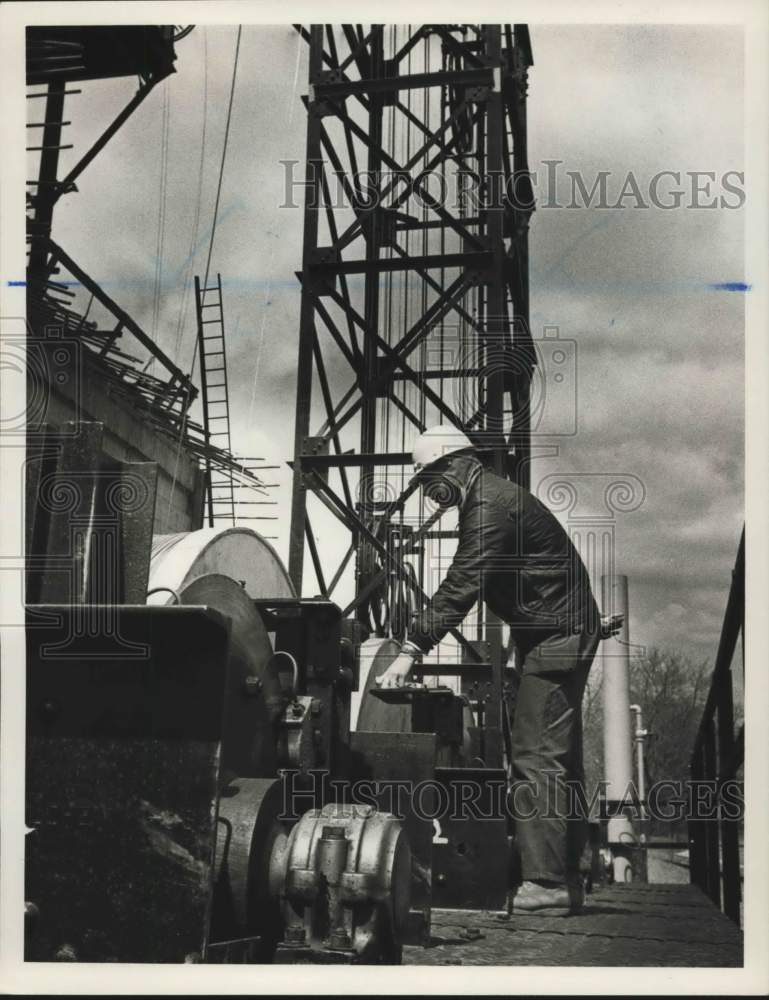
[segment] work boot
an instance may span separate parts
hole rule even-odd
[[[510,891],[509,910],[512,915],[568,916],[577,914],[582,910],[584,902],[584,890],[580,882],[571,880],[567,883],[525,881],[517,889]]]

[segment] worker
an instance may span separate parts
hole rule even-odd
[[[618,616],[602,621],[590,585],[587,570],[561,523],[526,489],[486,468],[469,438],[456,428],[440,424],[423,432],[412,450],[416,474],[426,494],[439,506],[459,508],[458,547],[445,578],[426,607],[415,618],[400,651],[380,680],[381,688],[398,687],[407,682],[419,656],[429,653],[451,628],[459,625],[479,599],[510,628],[516,667],[520,674],[509,752],[516,811],[516,841],[523,884],[511,888],[509,907],[511,913],[566,915],[579,912],[584,900],[579,864],[587,833],[587,817],[566,819],[572,799],[567,782],[583,781],[581,704],[587,677],[600,640],[617,632],[623,620]]]

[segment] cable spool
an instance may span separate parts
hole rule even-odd
[[[358,589],[362,593],[376,577],[381,575],[381,579],[361,604],[359,614],[374,635],[384,638],[390,636],[402,641],[405,637],[407,626],[415,612],[414,597],[417,581],[414,569],[409,563],[403,563],[407,578],[387,564],[378,549],[368,542],[363,542],[358,551],[359,582]],[[387,530],[393,526],[386,519],[377,519],[372,530],[373,534],[389,551],[394,547]]]
[[[275,549],[263,538],[250,528],[237,526],[224,528],[205,528],[197,531],[153,536],[148,590],[167,586],[179,593],[196,578],[211,573],[223,574],[239,582],[250,598],[294,598],[295,592],[289,577]],[[170,601],[159,596],[146,603],[165,604]]]
[[[370,630],[375,635],[382,637],[387,635],[389,620],[387,575],[385,575],[361,604],[358,611],[358,617]],[[359,545],[357,556],[358,578],[357,591],[362,594],[382,571],[381,557],[376,547],[366,540]],[[382,521],[378,521],[371,530],[375,537],[380,538]]]

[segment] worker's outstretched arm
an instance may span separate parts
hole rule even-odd
[[[444,637],[450,628],[459,626],[478,599],[484,575],[495,570],[501,570],[510,559],[508,542],[515,530],[514,523],[507,509],[489,500],[480,500],[461,514],[458,548],[445,578],[424,610],[417,616],[409,633],[409,640],[425,654]]]
[[[509,543],[516,526],[507,509],[489,500],[479,500],[470,508],[465,508],[461,514],[458,547],[446,577],[425,609],[416,616],[402,650],[378,682],[383,687],[399,687],[407,681],[418,656],[431,650],[446,634],[451,627],[460,625],[479,597],[484,575],[491,569],[502,569],[510,562]]]

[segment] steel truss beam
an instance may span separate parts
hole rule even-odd
[[[535,361],[528,320],[528,221],[532,206],[526,149],[526,87],[531,54],[528,30],[522,25],[424,25],[416,27],[296,25],[309,47],[304,224],[293,491],[289,570],[299,594],[307,550],[320,588],[330,594],[356,553],[355,591],[345,611],[365,618],[367,604],[389,578],[400,580],[418,603],[426,599],[424,546],[452,537],[454,531],[433,529],[439,515],[406,517],[417,487],[408,480],[409,448],[416,434],[431,423],[453,423],[485,450],[497,471],[528,486],[530,384]],[[502,630],[480,612],[476,632],[490,644],[494,688],[485,713],[487,764],[497,767],[502,758]],[[308,495],[313,495],[349,531],[350,543],[333,576],[323,565],[308,520]],[[313,385],[319,386],[324,417],[318,430],[311,431]],[[477,650],[457,628],[452,633],[467,660],[478,662]],[[508,195],[512,178],[522,197],[517,202]],[[367,484],[386,485],[384,501]],[[359,473],[357,500],[349,476]],[[340,492],[328,484],[332,475],[340,477]],[[352,383],[341,392],[345,373],[352,373]],[[417,577],[409,558],[420,563]]]
[[[157,345],[51,237],[55,207],[63,195],[77,191],[76,181],[141,105],[156,86],[174,72],[173,26],[142,27],[29,28],[27,32],[27,83],[33,86],[47,84],[47,90],[27,94],[29,98],[46,98],[44,121],[28,124],[42,130],[41,146],[27,149],[40,151],[38,178],[27,182],[35,191],[28,193],[27,233],[29,245],[27,271],[27,293],[28,315],[34,315],[42,306],[62,302],[50,293],[58,284],[51,279],[61,263],[116,320],[116,326],[99,351],[100,356],[107,358],[117,339],[127,330],[167,371],[167,390],[160,407],[186,413],[198,393],[190,380]],[[80,157],[64,178],[58,179],[59,150],[71,147],[62,144],[62,128],[70,123],[64,120],[64,95],[81,93],[80,89],[66,89],[72,80],[118,76],[139,73],[139,86],[133,97]],[[56,57],[56,45],[65,51],[78,51],[78,57]],[[82,317],[78,333],[82,332],[86,319]]]

